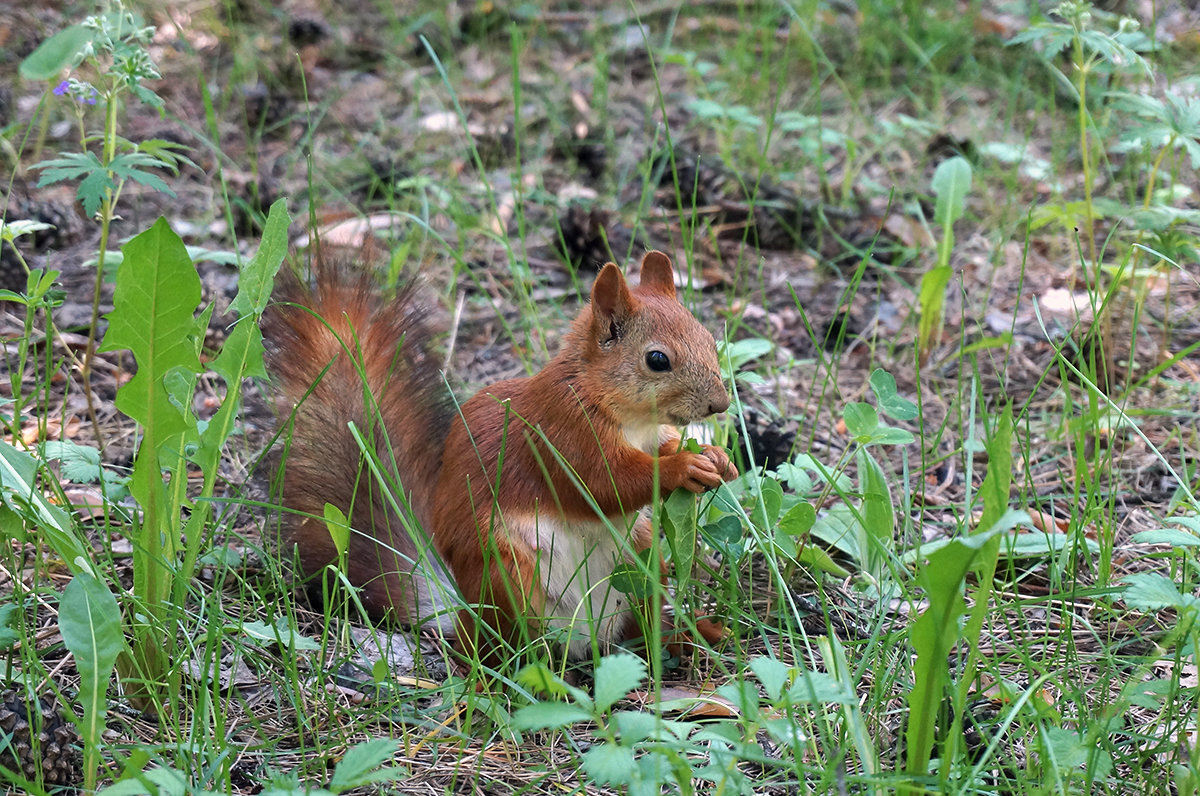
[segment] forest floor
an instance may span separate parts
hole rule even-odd
[[[745,471],[751,456],[795,489],[819,465],[852,480],[864,477],[846,405],[881,401],[872,375],[878,368],[895,378],[897,392],[919,412],[887,422],[913,433],[913,444],[874,445],[896,515],[888,576],[872,570],[860,543],[834,536],[826,509],[865,493],[822,494],[814,541],[846,577],[793,572],[741,608],[778,610],[772,590],[789,589],[818,618],[807,634],[841,628],[850,647],[878,768],[813,741],[792,750],[801,767],[754,776],[743,758],[739,789],[845,791],[879,786],[878,771],[899,769],[905,693],[914,675],[888,649],[925,604],[914,595],[923,544],[971,533],[998,423],[1012,407],[1011,507],[1047,538],[1036,546],[1002,553],[988,647],[992,681],[1017,683],[1057,710],[1057,726],[1087,727],[1111,702],[1144,717],[1090,736],[1080,729],[1083,749],[1101,748],[1114,763],[1088,784],[1099,792],[1136,792],[1195,764],[1196,730],[1160,702],[1131,696],[1124,673],[1176,685],[1174,706],[1196,704],[1195,648],[1154,649],[1177,626],[1176,609],[1135,614],[1112,596],[1129,573],[1156,571],[1182,581],[1186,597],[1195,590],[1195,549],[1158,535],[1172,517],[1193,515],[1200,452],[1200,11],[1185,3],[1136,1],[1115,4],[1141,23],[1138,39],[1098,10],[1082,39],[1089,103],[1081,115],[1071,46],[1056,51],[1049,38],[1013,42],[1060,17],[1031,19],[1026,3],[576,4],[562,7],[463,2],[438,7],[353,1],[175,3],[138,9],[156,30],[145,46],[162,78],[146,82],[163,101],[162,112],[131,98],[119,111],[120,136],[185,146],[191,164],[163,177],[171,193],[129,181],[112,225],[110,251],[163,216],[198,256],[205,302],[215,306],[206,351],[220,347],[234,318],[227,312],[238,287],[238,261],[257,249],[268,206],[285,198],[297,249],[313,233],[349,251],[379,239],[392,255],[382,284],[403,274],[429,286],[435,324],[446,332],[448,373],[462,394],[545,363],[586,295],[596,270],[609,259],[632,271],[649,248],[670,253],[687,303],[716,337],[744,356],[739,417],[723,421]],[[87,2],[11,8],[0,21],[0,126],[6,215],[55,225],[18,243],[28,266],[61,271],[55,350],[63,364],[21,433],[25,445],[63,439],[103,447],[102,464],[120,473],[133,463],[138,428],[114,403],[134,364],[125,352],[101,352],[93,360],[94,422],[77,366],[88,343],[101,228],[82,211],[73,181],[41,186],[34,163],[79,149],[103,115],[50,83],[21,79],[17,67],[45,38],[95,11]],[[321,700],[317,720],[304,717],[311,698],[261,686],[273,652],[223,680],[237,751],[206,785],[256,793],[268,769],[322,779],[313,751],[335,757],[330,728],[360,710],[346,738],[394,719],[385,700],[362,719],[358,684]],[[464,728],[446,696],[424,719],[456,728],[459,756],[438,756],[438,743],[405,748],[409,789],[491,792],[620,781],[576,769],[587,743],[555,736],[532,752],[512,746],[493,705],[480,711],[489,730]],[[266,382],[253,381],[221,468],[226,508],[211,535],[216,549],[237,550],[247,583],[269,582],[260,551],[270,484],[265,454],[276,425]],[[675,685],[685,697],[737,679],[739,663],[762,654],[829,668],[747,623],[736,653],[708,651]],[[47,337],[13,302],[0,304],[9,399],[39,372],[13,372],[16,341]],[[957,157],[971,176],[950,240],[935,174]],[[57,683],[74,676],[44,605],[35,646]],[[144,717],[112,716],[108,745],[166,743]],[[1006,735],[994,767],[1031,768],[1036,741]],[[61,478],[86,517],[102,503],[97,486]],[[210,417],[222,403],[217,380],[203,377],[194,411]],[[0,287],[21,290],[25,269],[5,250]],[[268,620],[245,592],[228,614]],[[993,724],[1011,706],[982,684]],[[1151,66],[1143,70],[1105,41],[1139,48]],[[120,541],[99,542],[131,583]],[[320,613],[302,613],[301,630],[322,638]],[[731,578],[758,583],[765,575],[748,561]],[[111,280],[101,285],[101,314],[111,310]],[[13,571],[0,573],[0,591],[15,589]]]

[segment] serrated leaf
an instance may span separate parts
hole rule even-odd
[[[89,151],[77,153],[66,153],[55,159],[42,161],[30,167],[43,173],[38,183],[39,187],[67,179],[75,179],[97,171],[104,171],[103,165],[97,156]]]
[[[286,255],[288,248],[287,232],[291,219],[286,208],[286,199],[280,199],[271,205],[258,249],[254,256],[240,271],[237,295],[230,305],[230,312],[240,317],[260,314],[271,298],[273,281]]]
[[[56,77],[65,69],[73,65],[86,46],[94,40],[96,32],[78,24],[70,26],[46,39],[27,56],[22,61],[19,68],[20,75],[27,80],[37,81],[50,80]]]
[[[90,173],[81,181],[77,189],[77,198],[82,202],[85,212],[89,218],[94,218],[99,211],[101,203],[116,188],[116,184],[105,170],[98,170]]]
[[[77,444],[69,440],[52,440],[46,442],[43,447],[44,456],[48,459],[61,461],[61,473],[69,480],[80,483],[88,483],[100,480],[102,471],[100,453],[94,448]]]
[[[124,246],[112,311],[108,316],[110,326],[99,351],[130,349],[138,365],[136,375],[118,391],[116,406],[160,438],[186,430],[185,420],[163,384],[167,374],[176,367],[196,374],[201,368],[192,337],[195,310],[199,303],[201,291],[199,279],[183,244],[163,217],[150,228]]]
[[[180,164],[186,165],[200,169],[185,153],[190,149],[187,145],[176,142],[159,139],[147,139],[137,143],[136,148],[138,152],[144,153],[154,158],[178,174],[178,168]]]
[[[623,698],[628,692],[638,687],[647,677],[647,668],[643,659],[628,653],[618,653],[601,659],[594,672],[594,698],[597,712],[607,711],[618,699]]]
[[[132,180],[174,197],[173,192],[161,177],[140,167],[163,168],[170,168],[169,165],[145,153],[132,152],[117,156],[109,163],[109,170],[118,178]]]
[[[348,789],[386,782],[396,781],[407,773],[401,768],[379,768],[386,762],[392,759],[399,751],[399,744],[396,740],[387,738],[375,738],[351,747],[337,764],[330,782],[330,788],[339,792]]]
[[[512,725],[515,729],[525,731],[536,731],[558,729],[574,724],[593,720],[593,714],[574,704],[561,702],[537,702],[517,710],[512,717]]]
[[[1131,541],[1140,544],[1167,544],[1174,548],[1181,547],[1200,547],[1200,536],[1182,530],[1171,528],[1162,528],[1137,533],[1131,537]]]
[[[1127,605],[1133,608],[1149,611],[1171,608],[1181,610],[1200,608],[1200,598],[1190,594],[1183,594],[1172,579],[1157,573],[1145,572],[1129,575],[1124,579],[1125,585],[1123,598]]]
[[[611,722],[616,727],[618,737],[623,745],[628,746],[657,735],[659,728],[659,718],[650,713],[638,711],[616,711],[611,716]]]
[[[626,784],[630,781],[635,770],[635,760],[631,749],[609,743],[601,743],[588,750],[583,756],[583,766],[585,771],[592,780],[601,785],[619,785]]]

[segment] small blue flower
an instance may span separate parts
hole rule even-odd
[[[65,95],[69,89],[69,82],[66,80],[64,80],[54,88],[53,93],[59,96]]]
[[[81,100],[88,105],[96,105],[97,101],[98,93],[93,89],[92,93],[86,97]]]

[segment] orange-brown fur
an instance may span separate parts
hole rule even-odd
[[[592,302],[579,313],[557,356],[533,377],[506,380],[484,388],[453,413],[426,352],[427,338],[411,293],[384,305],[359,281],[320,272],[315,293],[288,286],[284,292],[334,327],[339,344],[312,313],[288,309],[265,326],[274,351],[270,363],[288,401],[295,404],[331,360],[330,370],[298,412],[284,485],[285,505],[319,515],[326,499],[344,509],[354,500],[351,525],[412,555],[394,517],[360,481],[356,490],[349,485],[360,457],[356,446],[338,426],[363,414],[362,383],[348,355],[359,355],[396,455],[398,475],[410,497],[414,516],[427,531],[467,602],[478,604],[483,621],[507,641],[540,631],[538,617],[553,601],[596,586],[562,582],[563,568],[589,563],[553,561],[542,535],[585,534],[562,543],[563,550],[587,550],[593,534],[613,556],[597,523],[608,523],[617,534],[616,551],[640,551],[650,546],[650,526],[635,514],[652,501],[656,480],[662,496],[680,487],[699,493],[737,475],[725,452],[709,445],[700,454],[678,450],[678,434],[669,427],[693,422],[728,407],[711,336],[676,298],[671,261],[658,251],[643,259],[641,283],[632,290],[614,264],[605,265],[592,289]],[[349,579],[365,588],[371,610],[392,609],[404,621],[416,620],[411,589],[394,569],[369,538],[357,538],[349,551]],[[314,573],[334,558],[326,529],[319,521],[295,520],[290,527],[306,572]],[[635,630],[632,612],[622,602],[616,629],[605,639],[626,637]],[[649,367],[647,352],[665,352],[672,367],[664,374]],[[463,611],[459,639],[469,647],[477,629]],[[612,567],[591,561],[598,580]],[[347,408],[335,399],[357,395]],[[562,595],[547,595],[547,587],[562,587]]]

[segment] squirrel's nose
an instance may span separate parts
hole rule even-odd
[[[710,397],[710,401],[708,411],[710,415],[722,413],[726,411],[730,404],[730,397],[722,384],[718,384],[717,388]]]

